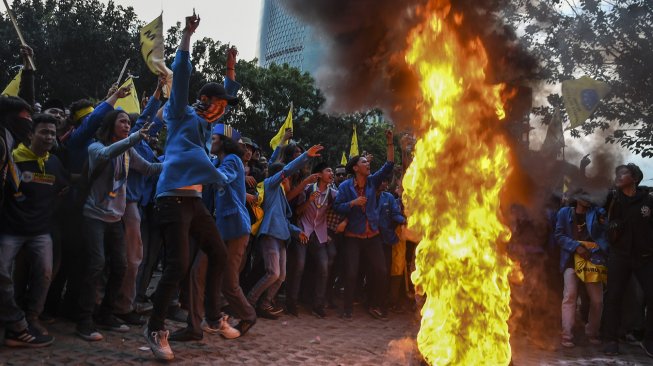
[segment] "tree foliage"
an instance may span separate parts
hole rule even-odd
[[[139,47],[139,28],[151,19],[139,20],[131,7],[116,6],[112,1],[105,5],[96,0],[15,0],[12,6],[27,42],[34,49],[36,67],[36,97],[39,102],[54,97],[68,104],[83,97],[99,100],[105,96],[108,89],[117,79],[125,59],[130,58],[128,71],[139,77],[134,81],[140,94],[153,92],[156,80],[143,61]],[[322,159],[337,165],[343,152],[348,153],[353,126],[357,125],[360,149],[370,152],[377,156],[374,166],[379,166],[385,155],[384,123],[378,122],[379,111],[371,111],[339,116],[326,115],[320,111],[325,99],[310,75],[287,65],[272,65],[268,68],[259,67],[256,59],[247,61],[240,59],[236,67],[236,79],[242,86],[238,95],[240,102],[224,119],[260,145],[268,155],[272,152],[268,142],[276,133],[286,117],[291,101],[294,105],[294,138],[306,147],[319,143],[325,146]],[[194,101],[201,86],[208,81],[222,82],[226,71],[226,54],[231,45],[208,38],[194,40],[191,57],[193,66],[190,83],[189,102]],[[19,42],[12,25],[6,14],[0,12],[0,34],[5,41],[0,44],[0,83],[4,87],[14,76],[21,61],[19,54]],[[166,31],[165,49],[166,63],[171,66],[181,34],[181,24],[178,22]]]
[[[653,59],[653,3],[649,0],[513,0],[505,9],[505,15],[512,24],[523,33],[522,39],[531,52],[541,62],[537,77],[548,84],[555,84],[584,75],[610,83],[611,93],[579,131],[572,130],[572,135],[579,137],[580,133],[589,134],[597,130],[606,130],[616,126],[607,138],[607,142],[614,142],[644,156],[653,156],[650,150],[653,145],[653,73],[649,70]],[[560,94],[552,93],[547,98],[550,106],[536,108],[534,112],[549,119],[555,107],[564,108]]]

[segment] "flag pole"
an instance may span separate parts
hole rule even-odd
[[[7,10],[8,15],[15,29],[20,41],[23,46],[27,46],[21,31],[8,3],[7,0],[3,0],[5,6]],[[32,57],[28,55],[28,61],[30,65],[33,70],[36,70],[35,64]]]
[[[116,84],[120,85],[120,82],[126,69],[128,63],[130,59],[128,58],[127,58],[123,66],[118,79],[116,83]]]

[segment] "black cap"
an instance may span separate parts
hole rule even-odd
[[[227,93],[223,85],[213,82],[211,82],[206,84],[200,89],[199,96],[215,97],[226,100],[228,104],[234,106],[238,104],[238,99],[234,96],[227,94]]]

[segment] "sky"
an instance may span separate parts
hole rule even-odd
[[[259,30],[263,0],[244,0],[236,1],[214,0],[114,0],[114,4],[133,7],[139,19],[148,22],[154,19],[163,11],[164,32],[178,21],[183,25],[185,16],[192,15],[194,9],[201,19],[200,25],[194,36],[195,38],[208,37],[222,42],[236,45],[239,51],[239,58],[250,60],[257,57]],[[105,4],[110,0],[99,0]]]
[[[202,19],[195,38],[206,36],[222,42],[236,45],[239,50],[239,58],[250,60],[258,56],[260,20],[264,0],[242,0],[238,1],[208,0],[113,0],[117,5],[132,6],[140,19],[147,22],[157,17],[163,9],[164,30],[168,28],[178,21],[183,23],[185,15],[191,15],[194,7],[196,12]],[[591,153],[603,144],[605,134],[598,132],[587,137],[577,139],[571,138],[569,131],[565,131],[565,141],[568,149],[567,160],[577,163],[584,154]],[[644,184],[653,186],[653,177],[653,159],[647,159],[637,156],[618,146],[614,145],[608,147],[617,154],[621,154],[623,162],[632,162],[638,164],[644,172]],[[546,126],[542,126],[539,122],[534,121],[530,123],[534,129],[531,133],[531,149],[538,149],[546,133]],[[587,173],[594,174],[591,164]],[[105,3],[110,0],[100,0]]]

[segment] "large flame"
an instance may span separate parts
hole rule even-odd
[[[463,21],[461,14],[448,14],[449,8],[445,6],[434,12],[425,23],[411,34],[406,60],[416,72],[424,102],[424,114],[415,150],[415,156],[403,180],[405,205],[409,214],[409,228],[422,237],[416,252],[416,268],[411,277],[417,288],[427,297],[422,312],[421,326],[417,339],[420,351],[428,363],[436,365],[454,364],[463,365],[507,365],[511,359],[508,327],[510,292],[508,277],[511,271],[511,262],[501,249],[510,237],[510,231],[502,221],[499,196],[510,172],[509,146],[500,131],[501,120],[505,117],[502,98],[503,85],[488,85],[485,72],[488,61],[483,45],[479,39],[462,42],[454,33]]]

